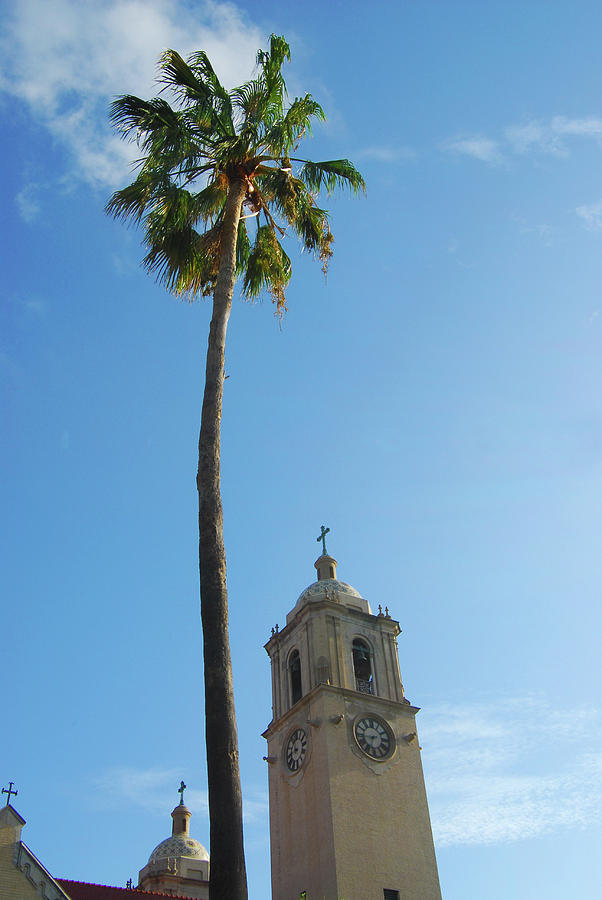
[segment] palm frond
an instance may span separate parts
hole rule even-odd
[[[309,189],[317,192],[324,187],[331,194],[337,187],[349,187],[355,194],[361,190],[365,191],[365,183],[362,176],[349,160],[344,159],[319,162],[305,162],[300,171],[299,175]]]
[[[157,193],[168,187],[170,181],[162,175],[154,177],[149,173],[145,172],[139,174],[137,178],[129,185],[113,193],[105,208],[107,213],[118,219],[124,220],[131,218],[135,222],[139,222],[149,208],[154,204]]]
[[[273,124],[266,132],[263,138],[262,147],[275,155],[281,155],[285,152],[289,152],[306,134],[311,134],[312,119],[325,120],[325,115],[321,106],[308,94],[301,98],[296,98],[287,111],[285,116]]]
[[[290,61],[290,48],[283,37],[272,34],[270,40],[270,51],[259,50],[257,54],[257,63],[260,68],[259,75],[232,95],[244,116],[243,131],[250,126],[255,126],[255,137],[270,127],[284,115],[284,101],[287,95],[286,84],[281,71],[285,61]]]
[[[292,273],[291,261],[279,242],[273,229],[268,224],[258,228],[255,240],[248,257],[243,285],[243,294],[249,298],[255,298],[265,291],[270,293],[273,301],[276,305],[276,313],[281,316],[286,310],[284,291],[288,284]]]
[[[213,93],[214,100],[213,104],[218,116],[224,127],[226,133],[234,133],[234,127],[232,117],[232,105],[229,93],[221,84],[205,51],[199,51],[192,54],[188,59],[188,63],[191,69],[205,84],[210,86]]]
[[[160,235],[154,242],[149,244],[149,250],[142,263],[150,274],[154,274],[157,281],[173,292],[188,299],[193,299],[197,295],[207,296],[214,290],[219,267],[220,229],[214,226],[203,234],[198,234],[193,228],[173,229]]]
[[[270,38],[270,51],[259,50],[257,54],[257,64],[261,67],[263,79],[269,92],[279,93],[282,99],[286,94],[286,87],[282,71],[282,67],[285,61],[290,62],[291,57],[290,48],[283,36],[279,36],[272,34]]]
[[[133,95],[123,95],[115,99],[110,105],[110,122],[119,129],[124,137],[137,137],[138,133],[173,127],[177,124],[177,114],[167,102],[161,98],[154,98],[150,100],[144,100]]]
[[[246,222],[241,219],[238,226],[236,249],[236,272],[237,276],[243,275],[246,269],[251,248],[251,244],[249,239]]]
[[[221,85],[204,51],[193,54],[187,62],[175,50],[167,50],[161,55],[159,81],[173,90],[182,101],[192,101],[215,130],[222,135],[232,133],[234,129],[231,117],[231,106],[228,94]]]
[[[227,179],[222,175],[209,183],[205,188],[194,195],[194,205],[196,216],[204,221],[214,220],[222,213],[227,194]]]

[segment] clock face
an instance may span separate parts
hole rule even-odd
[[[388,725],[382,720],[375,716],[362,716],[355,721],[354,728],[355,738],[361,750],[375,760],[383,760],[391,755],[395,747],[395,739]]]
[[[297,772],[303,764],[306,756],[307,748],[307,736],[305,731],[301,728],[297,728],[290,737],[286,746],[286,762],[288,769],[292,772]]]

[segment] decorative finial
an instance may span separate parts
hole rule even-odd
[[[19,791],[13,790],[14,783],[10,780],[8,789],[2,788],[1,793],[5,793],[9,796],[7,796],[6,806],[10,805],[10,799],[11,795],[17,796]]]
[[[181,781],[180,787],[177,791],[181,794],[180,805],[184,805],[183,797],[184,791],[187,787],[183,781]]]
[[[330,528],[323,525],[321,527],[321,534],[316,538],[317,542],[322,541],[323,547],[323,555],[325,556],[327,555],[325,539],[326,535],[330,532]]]
[[[127,880],[126,886],[126,890],[132,890],[133,888],[133,883],[131,878]]]

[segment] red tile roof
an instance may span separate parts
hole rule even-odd
[[[145,897],[169,900],[189,900],[181,895],[166,894],[159,892],[139,890],[135,888],[131,889],[73,881],[64,879],[55,879],[72,900],[126,900],[129,895],[138,896],[141,900]]]

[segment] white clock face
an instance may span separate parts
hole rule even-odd
[[[301,728],[297,728],[290,737],[286,746],[286,762],[288,769],[292,772],[297,772],[303,764],[307,751],[307,736],[305,731]]]
[[[354,724],[354,735],[361,750],[367,755],[376,760],[384,760],[392,754],[395,747],[395,739],[388,725],[378,717],[372,715],[359,717]]]

